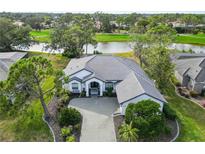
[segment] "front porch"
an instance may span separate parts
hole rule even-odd
[[[87,97],[92,96],[103,96],[103,82],[100,80],[94,78],[88,81],[86,81],[85,86],[86,91],[86,95]]]

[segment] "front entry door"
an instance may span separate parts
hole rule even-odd
[[[100,94],[100,87],[98,82],[91,82],[90,84],[90,88],[89,92],[91,96],[101,95]]]

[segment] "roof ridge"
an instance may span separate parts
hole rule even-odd
[[[130,60],[134,62],[132,59],[128,59],[128,58],[114,57],[119,60],[122,63],[127,66],[128,68],[131,69],[132,72],[138,76],[140,76],[142,79],[149,83],[149,84],[154,85],[153,83],[150,83],[149,81],[147,81],[148,80],[143,77],[143,75],[141,73],[137,73],[133,70],[134,69],[129,66],[129,65],[126,64],[126,63],[121,60],[120,59],[127,59]],[[142,69],[141,66],[140,69]],[[143,74],[146,75],[146,74]],[[118,58],[119,58],[119,59]],[[138,65],[138,64],[137,65]]]

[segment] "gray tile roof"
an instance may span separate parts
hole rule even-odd
[[[205,57],[205,54],[203,53],[178,53],[171,55],[171,58],[172,60],[179,59],[194,58],[201,58]]]
[[[6,80],[8,75],[10,66],[17,61],[22,58],[26,56],[27,53],[25,52],[0,52],[0,81]]]
[[[203,68],[199,65],[203,62],[204,62],[205,58],[189,58],[185,59],[179,59],[174,61],[174,62],[176,65],[176,70],[181,76],[185,75],[189,75],[193,80],[195,80]],[[204,78],[205,80],[205,77]]]
[[[3,60],[4,59],[5,60],[9,60],[15,62],[20,59],[26,56],[27,54],[27,52],[0,52],[0,59]]]
[[[151,82],[145,79],[141,76],[136,74],[133,72],[129,74],[123,81],[119,83],[116,87],[117,98],[119,103],[123,103],[127,101],[143,94],[146,94],[163,102],[167,102],[166,101],[160,93],[155,87],[152,83],[151,85],[150,83]]]
[[[78,58],[74,58],[72,59],[64,70],[64,71],[66,75],[70,75],[75,73],[81,70],[86,68],[86,65],[88,61],[95,57],[96,56],[87,56],[89,57]]]
[[[94,56],[90,56],[82,58],[76,59],[71,60],[65,70],[64,70],[67,75],[70,75],[75,73],[81,70],[85,69],[92,72],[92,75],[89,76],[82,80],[85,81],[95,77],[101,80],[106,81],[114,80],[115,81],[121,81],[117,86],[117,87],[116,91],[119,102],[121,103],[140,94],[145,93],[160,100],[165,102],[165,100],[158,90],[156,89],[153,81],[149,79],[149,78],[136,62],[130,59],[117,57],[113,56],[98,55]]]

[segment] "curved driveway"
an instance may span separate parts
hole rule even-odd
[[[112,114],[119,109],[119,105],[116,98],[100,97],[93,97],[91,98],[76,98],[71,100],[69,104],[70,107],[73,107],[79,110],[83,116],[83,121],[80,140],[82,142],[112,142],[116,141],[116,137],[115,135],[113,119]]]

